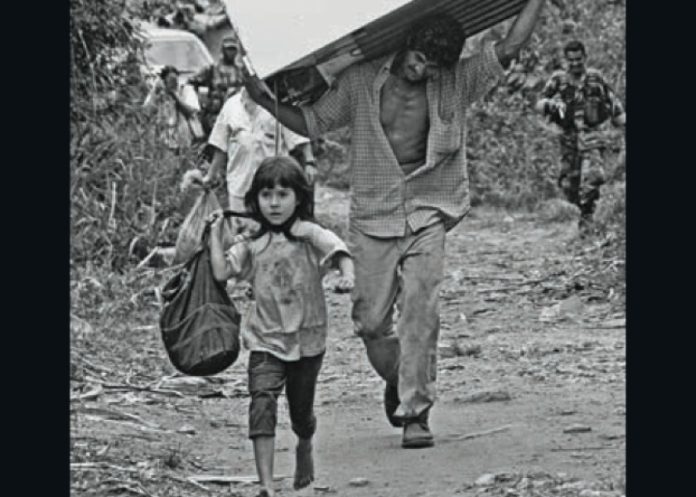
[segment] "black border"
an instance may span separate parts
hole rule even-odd
[[[6,471],[21,491],[37,495],[69,495],[69,231],[70,210],[69,185],[69,2],[48,2],[30,5],[19,2],[4,4],[4,103],[12,108],[5,116],[4,161],[4,267],[12,273],[10,283],[5,285],[3,338],[11,338],[3,343],[4,356],[11,361],[5,372],[4,412],[13,418],[3,420],[5,431],[13,438],[7,459],[15,463],[12,472]]]
[[[689,36],[695,27],[678,25],[679,13],[651,2],[634,1],[627,5],[627,250],[628,312],[627,347],[627,495],[678,496],[677,486],[687,487],[691,473],[673,462],[679,448],[691,449],[684,437],[692,425],[688,403],[691,389],[685,384],[680,390],[674,380],[693,376],[692,370],[676,371],[677,362],[689,366],[688,357],[678,359],[676,351],[692,352],[685,343],[693,328],[692,319],[682,319],[680,311],[691,311],[693,289],[685,272],[693,263],[693,246],[687,237],[693,229],[693,185],[689,177],[694,155],[677,148],[693,144],[693,111],[688,107],[693,98]],[[31,493],[69,494],[69,125],[69,2],[42,2],[39,13],[21,3],[15,12],[6,4],[5,81],[13,87],[5,90],[12,108],[6,139],[5,180],[5,265],[14,272],[7,292],[13,299],[5,304],[5,336],[21,338],[19,343],[6,342],[5,349],[12,362],[5,378],[10,387],[5,398],[5,411],[21,422],[21,429],[8,420],[5,429],[20,438],[13,454],[25,474],[15,479]],[[678,234],[687,232],[685,242],[678,241]],[[687,465],[692,459],[687,451],[683,460]],[[685,54],[678,53],[679,45],[688,48]]]

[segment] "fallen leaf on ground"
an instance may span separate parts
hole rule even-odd
[[[462,397],[454,399],[459,402],[470,403],[484,402],[503,401],[507,401],[511,400],[511,396],[507,391],[499,390],[490,390],[486,391],[475,392]]]
[[[592,430],[590,426],[575,424],[577,425],[572,425],[568,427],[563,430],[564,433],[580,433],[589,432]]]
[[[355,487],[363,487],[368,485],[370,481],[365,478],[359,477],[356,478],[354,478],[349,481],[349,485]]]
[[[493,474],[483,474],[475,481],[475,485],[480,486],[487,486],[491,485],[495,483],[495,475]]]

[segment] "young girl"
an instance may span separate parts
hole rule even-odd
[[[246,209],[261,226],[254,235],[247,235],[224,252],[221,237],[222,216],[214,213],[211,228],[211,260],[214,277],[221,282],[233,277],[250,280],[255,296],[255,301],[242,326],[242,342],[250,352],[248,368],[251,401],[249,411],[249,437],[253,442],[257,470],[262,489],[258,497],[272,497],[274,445],[278,396],[285,387],[292,427],[298,438],[294,484],[295,490],[305,487],[313,481],[312,438],[316,428],[316,421],[313,411],[315,388],[325,349],[327,330],[327,312],[321,279],[327,263],[336,257],[341,275],[336,288],[347,292],[353,285],[353,264],[346,246],[336,235],[314,223],[309,213],[311,202],[311,189],[298,163],[290,157],[273,156],[263,160],[245,197]]]

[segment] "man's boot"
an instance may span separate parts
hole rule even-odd
[[[428,419],[429,409],[424,411],[416,418],[404,420],[404,428],[402,440],[402,448],[421,448],[432,447],[434,444],[434,438],[429,428]]]
[[[403,420],[393,416],[399,405],[398,389],[397,385],[386,383],[384,394],[384,406],[386,415],[391,425],[395,427],[403,427]]]

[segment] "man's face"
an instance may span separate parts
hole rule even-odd
[[[585,56],[584,56],[582,51],[578,50],[579,51],[568,51],[565,55],[566,61],[568,65],[568,69],[570,73],[576,76],[581,75],[584,71]]]
[[[178,84],[178,77],[176,73],[174,72],[170,72],[165,76],[164,80],[165,88],[170,91],[176,91]]]
[[[222,50],[223,58],[225,62],[230,64],[234,62],[238,52],[237,48],[233,46],[229,46],[231,47],[223,47]]]
[[[411,50],[406,52],[402,65],[402,74],[405,79],[412,83],[417,83],[422,82],[433,75],[437,70],[438,66],[435,62],[429,61],[425,54],[419,51]]]
[[[210,99],[209,103],[209,107],[211,111],[215,112],[219,112],[222,106],[222,100],[218,97],[214,97]]]

